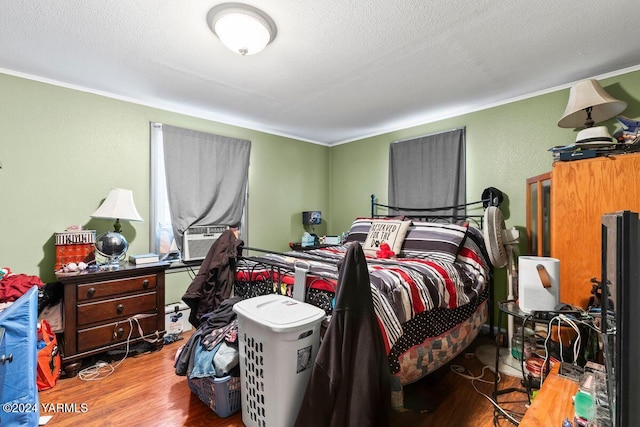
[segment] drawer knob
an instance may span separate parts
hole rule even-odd
[[[7,356],[3,354],[4,355],[0,356],[0,364],[3,365],[6,363],[11,363],[13,360],[13,354],[10,354]]]
[[[147,289],[149,286],[149,280],[147,279],[145,279],[142,283],[144,289]]]
[[[118,339],[123,337],[122,336],[124,335],[124,328],[121,327],[114,331],[114,339]]]
[[[91,287],[93,288],[89,288],[87,292],[87,296],[90,298],[94,296],[95,292],[95,288]]]
[[[124,310],[124,306],[123,304],[119,304],[116,306],[116,310],[118,314],[121,314]]]

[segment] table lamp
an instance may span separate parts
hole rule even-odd
[[[311,235],[314,239],[314,244],[319,244],[319,239],[314,230],[315,225],[321,224],[322,218],[321,211],[303,211],[302,214],[302,221],[303,225],[311,225]]]
[[[576,141],[584,141],[589,140],[592,134],[607,134],[606,129],[591,129],[595,124],[609,119],[614,117],[626,109],[628,103],[616,99],[610,96],[595,79],[589,79],[578,82],[571,88],[568,102],[562,117],[558,123],[558,127],[569,128],[584,128],[578,134]]]
[[[321,211],[305,211],[303,212],[302,213],[303,225],[311,225],[313,231],[315,225],[317,225],[321,224],[322,218],[322,216]]]
[[[591,127],[595,124],[609,119],[614,117],[623,111],[627,107],[627,103],[616,99],[610,96],[595,79],[588,79],[577,83],[571,88],[568,102],[564,113],[558,124],[559,127],[568,128]]]
[[[124,236],[120,233],[121,229],[121,225],[120,220],[137,221],[143,221],[135,206],[133,199],[132,191],[127,189],[113,188],[98,209],[90,216],[94,218],[115,219],[114,230],[100,234],[96,239],[95,245],[96,253],[107,259],[106,264],[112,267],[116,267],[125,256],[128,248],[128,243]]]

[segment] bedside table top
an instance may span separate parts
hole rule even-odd
[[[338,246],[340,245],[330,244],[323,244],[304,246],[299,242],[292,242],[288,245],[292,250],[299,251],[311,250],[315,249],[319,249],[329,247]]]
[[[81,272],[71,273],[56,273],[57,280],[63,283],[67,282],[90,281],[95,281],[105,279],[114,279],[122,277],[129,277],[133,275],[144,274],[150,274],[165,270],[170,267],[170,263],[164,262],[141,264],[134,264],[126,262],[121,262],[117,269],[88,269]]]
[[[535,319],[532,313],[528,313],[520,309],[517,301],[510,300],[498,301],[498,306],[500,311],[505,313],[519,318],[523,320],[527,320],[535,322],[549,323],[545,320]]]

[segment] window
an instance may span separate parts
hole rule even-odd
[[[151,183],[150,206],[150,250],[160,254],[166,254],[172,251],[182,250],[184,233],[190,226],[231,225],[239,225],[245,239],[247,239],[246,212],[247,186],[250,149],[250,141],[227,137],[151,122]]]

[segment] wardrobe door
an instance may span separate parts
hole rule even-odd
[[[555,162],[552,171],[553,191],[551,195],[551,256],[560,260],[560,301],[587,308],[592,286],[591,278],[601,280],[601,236],[602,218],[603,214],[626,210],[640,212],[640,153],[634,153],[563,162]]]
[[[527,179],[527,223],[528,245],[528,254],[538,256],[550,256],[551,252],[551,219],[550,215],[551,209],[551,172],[536,176]]]

